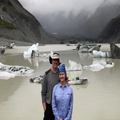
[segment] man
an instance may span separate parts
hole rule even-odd
[[[59,77],[59,73],[58,66],[61,64],[60,59],[60,55],[57,53],[53,53],[53,55],[49,57],[49,61],[51,65],[52,64],[51,70],[50,68],[49,70],[45,72],[43,79],[42,85],[42,89],[41,93],[42,97],[42,101],[44,112],[44,116],[43,120],[54,120],[55,118],[52,111],[52,96],[53,88],[58,82]]]

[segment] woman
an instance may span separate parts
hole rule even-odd
[[[66,74],[65,66],[64,64],[61,66],[59,66],[59,80],[60,82],[54,87],[52,97],[52,105],[53,113],[55,117],[55,120],[71,120],[73,105],[73,91],[71,87],[67,85],[66,80],[68,80],[68,78]]]

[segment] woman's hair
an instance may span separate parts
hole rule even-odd
[[[69,80],[68,79],[67,75],[65,73],[65,81]],[[60,82],[60,79],[58,79],[58,82]]]

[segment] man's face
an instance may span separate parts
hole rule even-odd
[[[58,68],[59,64],[59,60],[57,59],[52,59],[52,67],[57,68]]]

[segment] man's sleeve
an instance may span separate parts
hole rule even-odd
[[[41,93],[42,99],[42,103],[46,102],[46,98],[47,90],[47,77],[45,73],[43,79],[42,84],[42,88]]]

